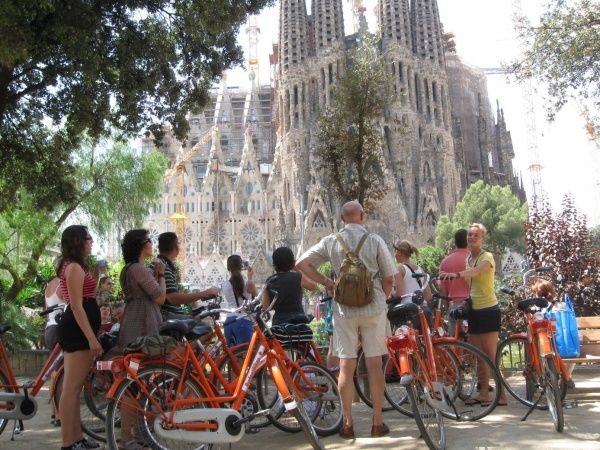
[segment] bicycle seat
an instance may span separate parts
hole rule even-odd
[[[11,329],[11,325],[7,323],[0,323],[0,335],[4,334],[6,332]]]
[[[182,320],[167,320],[160,326],[159,333],[162,335],[169,335],[174,337],[179,336],[184,336],[192,338],[200,337],[212,332],[212,327],[205,325],[199,325],[197,321],[193,319],[184,319]]]
[[[161,305],[160,306],[161,310],[165,311],[166,312],[181,313],[181,309],[180,307],[168,304],[163,304]]]
[[[415,328],[419,328],[420,324],[418,314],[419,309],[417,304],[412,303],[408,303],[406,304],[397,304],[391,305],[388,309],[387,316],[388,320],[393,324],[391,325],[399,326],[411,320]]]
[[[517,306],[519,310],[524,311],[528,310],[531,306],[536,306],[540,308],[546,308],[549,303],[547,299],[542,297],[532,297],[519,301]]]
[[[314,318],[315,317],[311,314],[308,315],[304,314],[297,314],[297,315],[290,317],[287,322],[291,324],[307,324],[311,322]]]

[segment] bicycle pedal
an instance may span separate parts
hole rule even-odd
[[[577,399],[568,399],[563,401],[563,407],[566,409],[573,409],[578,407],[578,404]]]

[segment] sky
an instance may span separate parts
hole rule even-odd
[[[527,149],[536,141],[542,170],[542,189],[555,209],[559,207],[563,196],[568,193],[574,195],[576,207],[588,217],[589,225],[600,225],[600,148],[590,140],[584,129],[584,121],[576,102],[567,105],[551,124],[546,120],[544,108],[544,87],[534,82],[535,133],[528,132],[522,88],[518,83],[509,81],[506,75],[488,75],[488,92],[492,106],[498,99],[504,111],[507,126],[511,133],[516,156],[514,161],[515,169],[522,173],[526,190],[531,194],[531,183],[528,169],[532,160]],[[457,53],[465,63],[482,68],[494,68],[517,57],[521,48],[513,28],[513,0],[437,0],[444,31],[455,33]],[[257,17],[257,24],[260,29],[259,46],[260,84],[269,84],[269,68],[268,55],[278,36],[278,5],[266,9]],[[534,21],[543,10],[541,1],[522,0],[523,13]],[[242,68],[228,72],[227,81],[229,85],[243,85],[248,82],[247,74]],[[364,0],[370,30],[375,31],[376,21],[373,12],[378,0]],[[353,22],[350,9],[351,1],[344,0],[344,18],[347,35],[353,32]],[[238,41],[246,50],[248,45],[246,27],[242,27]]]

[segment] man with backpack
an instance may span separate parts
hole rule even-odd
[[[389,323],[386,317],[386,300],[391,294],[394,275],[397,271],[392,257],[383,239],[379,236],[366,230],[363,225],[365,214],[361,205],[355,200],[342,205],[341,218],[345,225],[340,232],[331,234],[312,247],[299,258],[296,268],[310,278],[334,291],[333,316],[333,336],[334,354],[340,358],[340,370],[338,382],[344,417],[343,426],[339,433],[342,438],[355,439],[352,412],[352,402],[354,394],[353,375],[356,367],[359,338],[365,355],[373,408],[371,436],[376,437],[387,435],[390,429],[383,423],[382,412],[384,377],[382,366],[382,355],[387,354],[385,339],[390,333]],[[336,283],[316,270],[327,261],[331,262],[333,270],[337,275]]]

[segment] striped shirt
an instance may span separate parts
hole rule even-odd
[[[89,273],[85,272],[83,283],[82,298],[96,298],[96,286],[97,282],[95,278]],[[63,264],[61,269],[60,278],[60,286],[62,297],[64,303],[69,304],[70,300],[68,289],[67,287],[66,272],[67,267],[72,263],[72,261],[68,261]]]
[[[373,302],[364,307],[353,307],[332,303],[334,314],[349,318],[364,316],[371,316],[379,314],[386,309],[385,296],[381,282],[384,277],[393,276],[398,272],[390,252],[383,239],[376,234],[370,233],[362,246],[359,256],[369,272],[373,274],[374,295]],[[325,237],[318,243],[305,252],[299,259],[309,261],[314,267],[318,267],[327,261],[331,261],[332,267],[337,275],[340,271],[341,265],[345,255],[344,251],[336,238],[335,233]],[[362,225],[350,223],[344,226],[340,232],[342,238],[350,249],[354,250],[362,237],[367,230]]]
[[[179,273],[177,268],[173,262],[170,259],[163,255],[160,254],[156,257],[164,263],[165,267],[164,275],[165,279],[166,294],[178,293],[179,289],[178,290],[179,281]],[[185,314],[185,311],[181,305],[172,305],[165,299],[165,304],[169,306],[169,311],[177,313],[173,308],[178,308],[180,314]],[[153,265],[148,266],[153,270],[154,269]]]

